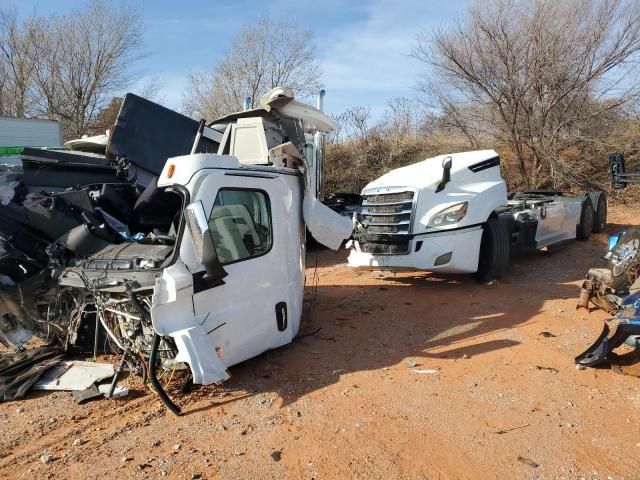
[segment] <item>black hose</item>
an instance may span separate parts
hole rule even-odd
[[[130,301],[132,305],[138,312],[143,320],[148,320],[148,313],[143,307],[135,293],[129,290],[128,294]]]
[[[160,335],[154,332],[154,338],[150,354],[148,371],[150,382],[161,400],[170,411],[180,417],[181,410],[169,397],[161,385],[156,376],[156,359],[157,351],[160,341]]]

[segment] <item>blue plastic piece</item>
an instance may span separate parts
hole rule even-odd
[[[608,238],[608,250],[611,252],[616,245],[625,232],[624,230],[623,230],[610,235]]]

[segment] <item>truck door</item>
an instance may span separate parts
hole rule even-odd
[[[297,186],[297,177],[287,179],[285,175],[256,172],[225,172],[219,170],[205,178],[195,198],[203,203],[219,260],[228,274],[224,279],[224,284],[212,287],[200,286],[194,281],[193,308],[196,319],[200,319],[218,354],[227,367],[257,355],[267,350],[289,343],[295,334],[291,319],[299,320],[303,283],[302,271],[303,246],[300,241],[300,201],[293,200],[291,181]]]

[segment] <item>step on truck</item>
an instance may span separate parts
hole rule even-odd
[[[553,247],[574,239],[587,240],[592,232],[602,232],[606,224],[607,204],[604,192],[592,192],[569,195],[554,191],[514,192],[508,193],[505,182],[500,173],[500,157],[493,149],[442,155],[405,167],[394,170],[366,185],[362,192],[362,210],[354,216],[356,226],[353,237],[346,246],[351,250],[347,261],[351,267],[393,272],[406,271],[427,271],[447,273],[468,273],[485,282],[500,278],[507,268],[511,252],[517,250],[529,251]]]
[[[19,349],[34,335],[70,348],[121,353],[131,370],[148,377],[166,405],[177,414],[180,410],[166,395],[155,374],[158,370],[189,369],[194,384],[220,383],[229,377],[228,367],[291,342],[297,335],[302,315],[305,278],[305,233],[308,229],[317,241],[336,250],[352,232],[352,221],[330,210],[315,198],[321,186],[323,136],[335,127],[334,121],[317,108],[296,101],[290,88],[278,87],[262,97],[259,108],[228,115],[206,126],[133,95],[126,97],[104,155],[63,150],[25,150],[22,155],[23,170],[11,201],[0,208],[0,341]],[[175,153],[167,161],[166,152]]]

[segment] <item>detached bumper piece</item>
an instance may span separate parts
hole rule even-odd
[[[62,348],[54,346],[45,346],[40,348],[28,350],[12,354],[7,354],[0,356],[0,402],[20,399],[24,397],[36,383],[48,370],[57,365],[64,356],[64,352]]]
[[[635,349],[628,353],[624,354],[617,354],[612,351],[620,346],[631,337],[640,335],[640,317],[632,318],[614,318],[605,322],[604,328],[597,340],[586,350],[575,358],[576,364],[589,367],[612,364],[625,366],[630,365],[640,360],[640,349]]]

